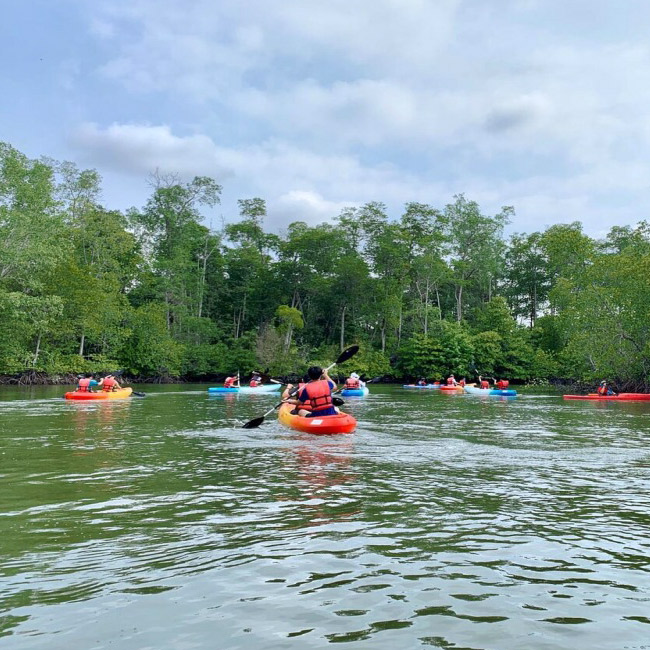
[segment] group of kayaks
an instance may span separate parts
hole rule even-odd
[[[408,389],[433,390],[439,390],[444,393],[452,393],[456,394],[461,393],[484,396],[490,396],[513,397],[517,396],[517,391],[512,389],[502,389],[486,388],[488,389],[478,388],[473,385],[458,386],[450,385],[446,385],[438,383],[432,383],[434,384],[420,385],[409,384],[402,387]]]

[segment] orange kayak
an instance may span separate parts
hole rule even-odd
[[[109,392],[107,391],[101,390],[97,392],[77,391],[68,392],[64,394],[65,399],[78,400],[101,400],[127,398],[130,397],[132,392],[132,388],[128,387]]]
[[[296,415],[292,415],[291,411],[294,407],[289,404],[283,404],[280,408],[278,414],[279,421],[284,425],[290,428],[303,432],[313,434],[348,434],[353,432],[357,424],[356,418],[348,414],[342,413],[335,415],[316,417],[304,417]]]
[[[463,392],[463,387],[461,386],[457,386],[442,385],[440,388],[441,392]]]

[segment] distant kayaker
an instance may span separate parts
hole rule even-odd
[[[365,387],[365,382],[361,381],[359,375],[353,371],[350,376],[345,383],[345,389],[350,390],[357,390]]]
[[[425,378],[421,378],[417,383],[417,385],[422,386],[426,386],[427,384],[427,382]]]
[[[498,379],[500,380],[495,380],[495,387],[499,390],[507,390],[509,385],[509,381],[505,379]]]
[[[458,384],[453,374],[452,374],[447,378],[447,382],[446,382],[448,386],[457,386]]]
[[[598,395],[607,396],[616,395],[615,391],[611,387],[604,379],[600,384],[597,390]]]
[[[257,387],[262,385],[262,379],[259,373],[255,372],[254,372],[249,383],[250,388],[251,387]]]
[[[92,389],[96,387],[102,386],[104,381],[103,379],[98,382],[98,381],[94,379],[94,373],[86,373],[83,378],[79,379],[77,389],[80,392],[94,392]]]
[[[303,389],[297,395],[300,406],[299,415],[307,417],[315,417],[320,416],[335,415],[340,412],[334,407],[332,399],[332,390],[336,389],[336,384],[322,368],[318,366],[313,366],[308,369],[307,373],[309,380]]]
[[[224,386],[225,388],[229,388],[240,387],[240,382],[239,375],[235,376],[227,376],[224,382]]]
[[[107,392],[110,392],[118,390],[122,388],[118,381],[114,377],[113,375],[107,375],[103,380],[102,385],[102,389]]]
[[[479,381],[479,385],[481,389],[489,389],[490,385],[489,386],[489,382],[487,379],[483,379],[481,375],[478,376]]]
[[[459,386],[464,387],[465,387],[466,383],[465,377],[462,377],[460,381],[458,383]]]

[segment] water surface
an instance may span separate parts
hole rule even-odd
[[[141,387],[146,398],[93,404],[64,402],[61,387],[0,390],[0,646],[18,650],[49,649],[324,648],[335,642],[372,650],[421,647],[504,650],[574,648],[616,650],[650,648],[650,404],[564,402],[556,396],[531,394],[511,400],[407,391],[397,387],[373,387],[369,398],[347,401],[360,426],[353,436],[316,437],[283,429],[272,416],[259,430],[242,430],[238,425],[270,408],[278,396],[206,395],[206,386]]]

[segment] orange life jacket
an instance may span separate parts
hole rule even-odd
[[[89,392],[91,379],[89,378],[83,378],[79,380],[78,385],[78,389],[76,389],[80,392]]]
[[[346,380],[345,387],[347,389],[359,389],[360,387],[360,381],[351,377]]]
[[[607,386],[605,385],[601,386],[598,387],[597,392],[599,395],[606,395],[607,393]]]
[[[224,382],[224,387],[227,388],[233,387],[236,378],[234,377],[227,377]]]
[[[331,388],[328,380],[316,380],[318,381],[309,382],[304,388],[309,399],[305,403],[307,410],[317,411],[324,410],[333,406],[331,392]]]
[[[453,378],[449,377],[447,380],[447,385],[452,386],[454,385],[454,381]]]
[[[102,385],[103,390],[108,392],[112,391],[113,387],[117,384],[116,380],[112,378],[104,378]]]
[[[496,387],[501,390],[506,390],[509,385],[509,381],[507,380],[500,380],[496,382]]]
[[[488,389],[489,387],[489,382],[486,380],[482,380],[481,382],[481,386],[479,386],[483,389]]]

